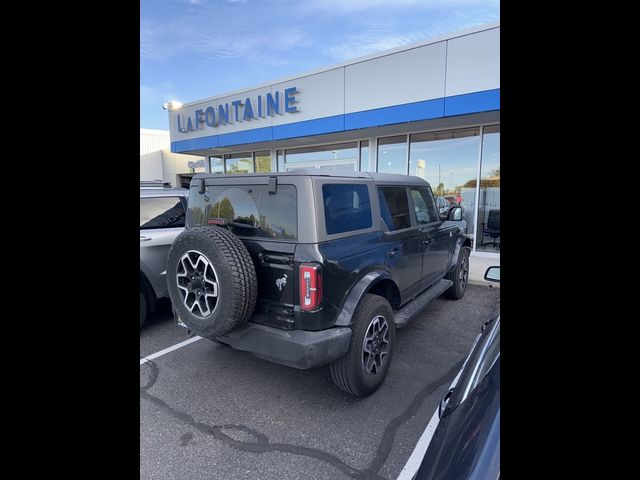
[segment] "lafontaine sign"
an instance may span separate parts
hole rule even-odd
[[[297,87],[292,87],[279,91],[253,97],[247,97],[243,100],[236,100],[215,106],[210,106],[196,110],[193,115],[185,115],[177,114],[177,132],[186,133],[238,122],[257,120],[271,116],[298,112],[296,95],[298,91]]]

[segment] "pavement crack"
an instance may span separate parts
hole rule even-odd
[[[365,469],[357,469],[346,463],[336,456],[319,449],[284,443],[271,443],[265,434],[246,426],[233,424],[215,425],[209,425],[198,421],[192,416],[169,405],[162,399],[147,391],[155,384],[158,377],[159,370],[156,364],[151,361],[144,363],[150,367],[149,379],[140,389],[141,397],[162,408],[172,416],[204,434],[209,435],[235,449],[252,453],[280,452],[309,457],[322,461],[338,469],[350,477],[356,479],[385,479],[377,473],[384,465],[391,451],[396,434],[400,427],[410,418],[415,415],[426,398],[452,378],[460,368],[463,362],[462,360],[444,374],[428,384],[416,394],[406,409],[392,420],[385,429],[373,460],[369,467]],[[248,441],[238,440],[225,433],[224,430],[240,431],[254,437],[256,441]]]
[[[405,410],[389,422],[384,431],[373,460],[370,466],[365,472],[371,475],[378,472],[384,465],[392,449],[394,440],[398,430],[404,424],[417,413],[426,398],[448,382],[455,376],[462,366],[464,360],[460,360],[448,371],[443,375],[429,383],[421,390],[419,391]]]

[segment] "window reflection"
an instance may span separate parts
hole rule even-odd
[[[284,171],[290,171],[299,168],[318,168],[334,170],[342,170],[357,171],[358,167],[358,142],[351,142],[347,143],[301,148],[285,150],[284,167]]]
[[[423,178],[429,182],[432,187],[438,210],[443,213],[453,206],[462,206],[467,226],[467,233],[473,234],[474,229],[475,186],[477,175],[477,169],[480,144],[480,127],[447,131],[416,134],[410,136],[409,174]]]
[[[278,195],[269,194],[267,185],[252,185],[235,187],[215,186],[207,186],[205,195],[196,194],[198,187],[192,187],[188,213],[189,223],[193,225],[218,225],[225,224],[235,234],[240,236],[282,239],[295,239],[297,235],[297,195],[295,187],[291,185],[278,185]]]
[[[158,197],[154,198],[140,198],[140,229],[172,228],[177,227],[184,227],[185,213],[182,203],[179,197]]]
[[[378,166],[377,171],[380,172],[402,174],[407,175],[406,157],[407,151],[407,135],[396,136],[383,138],[378,139],[378,155],[377,160]]]
[[[226,171],[227,174],[231,174],[254,173],[253,159],[251,153],[237,153],[233,154],[225,155]]]
[[[210,158],[209,156],[210,166],[210,172],[213,173],[224,173],[224,165],[223,158],[221,157],[217,157],[211,156]]]
[[[271,172],[271,154],[269,150],[263,151],[255,152],[255,169],[257,173],[264,173]]]
[[[480,180],[478,220],[478,239],[476,247],[477,251],[499,251],[500,245],[500,125],[484,127]]]
[[[369,165],[369,141],[361,141],[360,144],[360,171],[369,171],[370,166]]]

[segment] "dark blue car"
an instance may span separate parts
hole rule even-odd
[[[416,480],[497,480],[500,475],[500,312],[498,307],[490,320],[485,323],[457,380],[441,401],[439,412],[440,419],[421,465],[415,477]],[[490,267],[485,276],[486,281],[500,282],[499,267]]]

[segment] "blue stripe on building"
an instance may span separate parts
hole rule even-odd
[[[223,147],[324,134],[388,125],[496,110],[500,110],[500,89],[484,91],[375,109],[269,127],[265,127],[186,140],[175,141],[171,143],[171,152],[180,153],[219,147]]]

